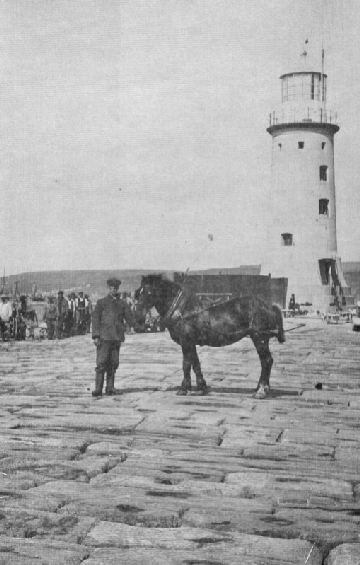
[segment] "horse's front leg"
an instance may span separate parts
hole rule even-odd
[[[196,345],[194,345],[192,351],[192,367],[196,376],[196,380],[197,388],[200,394],[204,395],[207,394],[208,390],[207,384],[204,378],[202,373],[200,361],[196,350]]]
[[[269,345],[269,337],[264,337],[258,334],[253,334],[251,338],[255,346],[259,356],[261,364],[261,373],[260,377],[255,394],[255,398],[264,398],[269,395],[270,389],[270,377],[273,360],[270,352]]]
[[[183,361],[183,380],[181,384],[179,391],[178,389],[177,395],[185,395],[191,391],[191,373],[192,359],[191,350],[188,346],[182,345]]]

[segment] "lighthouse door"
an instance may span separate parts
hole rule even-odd
[[[329,285],[330,279],[330,273],[332,274],[333,270],[332,268],[332,264],[334,261],[330,259],[320,259],[319,262],[319,267],[322,285]]]
[[[343,298],[343,289],[340,281],[336,263],[336,260],[332,259],[320,259],[319,262],[319,267],[322,284],[330,287],[330,291],[333,298],[332,299],[331,305],[338,307],[342,304],[346,303]]]

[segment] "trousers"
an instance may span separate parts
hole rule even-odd
[[[121,343],[120,341],[104,341],[102,340],[97,348],[96,361],[96,371],[102,373],[106,372],[108,375],[115,373],[119,365],[119,355]]]

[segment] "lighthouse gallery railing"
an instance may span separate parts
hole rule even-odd
[[[312,123],[337,124],[337,113],[333,111],[321,108],[314,109],[316,108],[306,107],[308,108],[288,108],[280,110],[275,110],[269,114],[269,126],[272,126],[289,123]]]

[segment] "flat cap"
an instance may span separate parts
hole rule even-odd
[[[121,285],[121,281],[119,279],[115,278],[111,278],[107,280],[107,286],[112,286],[116,288],[117,288]]]

